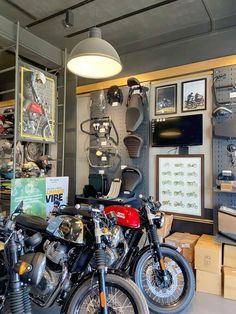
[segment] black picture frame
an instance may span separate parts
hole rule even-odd
[[[206,110],[207,106],[206,107],[207,93],[207,79],[205,78],[202,78],[198,79],[182,82],[182,86],[181,111],[184,112],[189,112],[202,110]]]
[[[177,113],[177,84],[167,84],[169,85],[157,86],[155,89],[155,107],[154,112],[155,116],[162,115],[173,114]]]

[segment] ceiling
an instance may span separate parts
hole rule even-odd
[[[121,57],[122,61],[127,59],[131,62],[127,56],[135,52],[144,51],[153,47],[165,47],[171,43],[175,43],[184,39],[197,38],[201,36],[236,27],[236,0],[178,0],[174,1],[154,0],[98,0],[94,1],[74,0],[4,0],[0,0],[0,14],[9,19],[16,22],[19,20],[21,26],[27,28],[27,30],[56,46],[63,49],[66,47],[70,51],[75,44],[87,36],[87,30],[82,33],[68,38],[67,36],[86,29],[92,26],[97,25],[155,4],[160,4],[160,6],[132,16],[115,21],[101,27],[102,28],[103,38],[110,42],[117,50]],[[62,10],[78,4],[82,5],[72,10],[74,17],[74,26],[67,28],[64,27],[62,21],[65,17],[65,13],[41,22],[39,21]],[[31,23],[38,22],[35,26]],[[127,64],[123,64],[124,70]]]

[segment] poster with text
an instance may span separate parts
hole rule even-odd
[[[18,179],[12,179],[11,184],[12,182],[11,197],[11,213],[14,212],[21,202],[23,202],[23,209],[24,213],[41,217],[45,219],[46,218],[45,203],[46,189],[45,178],[20,178]]]
[[[42,142],[55,142],[55,128],[56,106],[55,107],[56,99],[56,76],[22,62],[19,69],[20,75],[20,96],[19,125],[19,139],[24,140]]]
[[[49,216],[56,213],[58,208],[63,205],[67,205],[68,201],[68,195],[69,177],[47,177],[46,180],[46,210],[47,216]]]

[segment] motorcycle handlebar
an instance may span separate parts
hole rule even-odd
[[[154,202],[153,198],[152,198],[150,195],[148,199],[141,194],[140,193],[139,197],[143,202],[147,204],[148,203],[152,204],[153,205],[158,209],[160,208],[162,204],[158,201]]]

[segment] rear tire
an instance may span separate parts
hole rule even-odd
[[[133,281],[113,274],[106,274],[107,303],[108,307],[111,313],[118,314],[134,314],[148,314],[149,310],[145,299],[138,288]],[[65,308],[61,313],[80,314],[94,314],[100,313],[100,308],[98,288],[98,280],[95,275],[94,279],[93,277],[84,282],[76,291],[70,300]],[[119,296],[123,296],[123,300],[122,298],[119,302]],[[89,303],[86,303],[88,299]]]
[[[192,300],[195,288],[195,280],[193,271],[188,262],[180,253],[173,249],[165,247],[161,247],[161,251],[163,255],[163,259],[169,276],[169,287],[162,287],[158,275],[159,265],[155,264],[153,269],[153,262],[151,249],[143,253],[137,262],[134,274],[135,282],[142,292],[147,301],[150,311],[154,313],[163,314],[176,314],[184,310]],[[176,293],[176,296],[173,294]]]

